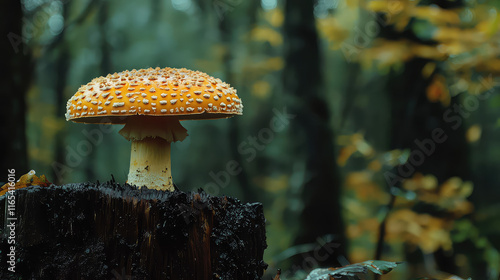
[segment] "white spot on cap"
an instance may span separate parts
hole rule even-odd
[[[142,97],[147,97],[147,94],[146,93],[142,93]]]
[[[210,94],[204,94],[203,97],[208,99],[209,97],[210,99]]]
[[[142,103],[143,101],[143,104],[148,104],[149,102],[149,100],[147,99],[143,99]]]
[[[198,98],[195,100],[199,103],[202,103],[204,101],[202,99]]]
[[[161,100],[160,103],[162,105],[166,105],[167,103],[167,101],[165,100]]]
[[[162,92],[161,97],[165,98],[167,95],[168,94],[163,93]]]
[[[151,99],[156,100],[157,100],[157,96],[151,96]]]
[[[196,94],[199,95],[203,92],[200,91],[192,91]]]
[[[187,107],[186,110],[188,112],[193,112],[194,110],[194,108],[192,107]]]
[[[108,101],[107,101],[103,104],[108,105],[112,102]]]
[[[171,99],[170,102],[173,106],[177,101],[177,99]]]
[[[175,93],[171,93],[171,97],[176,97],[178,95]]]
[[[125,103],[123,102],[115,102],[114,104],[113,102],[113,107],[121,107],[125,105]]]
[[[167,113],[167,109],[161,109],[160,112],[163,113]]]
[[[154,93],[152,92],[156,92],[155,87],[154,89],[153,87],[149,89],[149,92]]]

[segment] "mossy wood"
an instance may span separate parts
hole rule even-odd
[[[265,246],[265,220],[261,203],[244,204],[233,198],[211,196],[203,192],[186,193],[181,191],[167,192],[148,189],[139,190],[130,186],[110,182],[103,184],[74,184],[45,187],[32,186],[16,191],[16,274],[8,273],[7,253],[11,245],[7,244],[5,221],[5,196],[0,197],[2,229],[0,264],[0,279],[39,279],[246,279],[260,279],[266,266],[262,259]]]

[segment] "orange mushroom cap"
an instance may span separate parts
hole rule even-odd
[[[166,67],[162,69],[157,67],[116,73],[94,79],[86,85],[81,86],[76,94],[68,100],[67,105],[66,119],[76,122],[89,123],[104,122],[118,124],[126,123],[125,117],[142,115],[147,116],[159,116],[174,117],[180,120],[224,118],[242,114],[243,105],[234,88],[227,84],[202,72],[189,70],[184,68],[179,69]]]

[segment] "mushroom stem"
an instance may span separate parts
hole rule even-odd
[[[127,183],[140,187],[145,186],[152,189],[173,191],[175,189],[173,185],[171,173],[170,148],[172,142],[184,140],[187,135],[186,129],[182,126],[177,118],[167,118],[155,117],[137,116],[137,117],[129,119],[119,133],[128,140],[132,141],[130,165]]]
[[[159,190],[165,190],[172,191],[174,190],[171,173],[170,149],[171,143],[161,138],[154,138],[148,137],[141,140],[133,140],[131,150],[130,167],[128,177],[128,183],[139,187],[142,186]]]

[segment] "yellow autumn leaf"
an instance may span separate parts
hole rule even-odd
[[[412,178],[408,179],[403,182],[403,188],[410,191],[414,191],[425,190],[423,191],[434,190],[438,185],[438,181],[436,177],[432,175],[424,175],[420,173],[416,173]]]
[[[253,95],[259,98],[263,99],[268,97],[271,91],[271,87],[269,83],[265,81],[256,81],[252,86],[252,95]]]
[[[265,19],[274,27],[281,27],[284,21],[284,15],[282,10],[277,8],[269,10],[265,13]]]
[[[466,133],[466,136],[467,142],[472,143],[476,142],[481,138],[481,134],[482,130],[480,126],[476,124],[477,125],[474,125],[470,126]]]
[[[382,169],[382,165],[380,161],[380,160],[376,159],[378,160],[374,160],[369,163],[367,167],[369,170],[377,172],[381,170]]]
[[[356,151],[357,150],[355,146],[351,145],[348,146],[344,147],[343,147],[339,150],[339,154],[337,158],[337,164],[342,167],[347,163],[347,161]]]
[[[252,29],[250,35],[251,39],[257,41],[266,41],[268,42],[274,47],[281,45],[283,43],[283,39],[281,33],[271,28],[267,27],[265,27],[257,26]]]
[[[14,188],[15,190],[23,188],[30,186],[37,186],[46,187],[52,184],[46,179],[45,175],[42,175],[39,177],[35,175],[37,173],[33,170],[32,170],[26,174],[22,175],[19,179],[15,184]],[[10,186],[8,182],[0,188],[0,196],[5,194],[9,189]]]
[[[440,102],[445,106],[449,106],[451,99],[451,98],[446,82],[445,78],[441,75],[440,74],[436,74],[433,78],[432,82],[429,85],[426,90],[426,94],[427,98],[430,102]]]
[[[483,12],[483,16],[486,16],[486,19],[479,22],[475,27],[475,29],[479,32],[484,34],[488,37],[491,37],[497,33],[499,29],[500,25],[500,18],[499,11],[496,9],[492,7],[488,7],[487,11],[475,11],[479,13]],[[478,14],[478,18],[484,18],[479,15]],[[488,18],[489,15],[494,15],[490,17],[492,18]]]
[[[370,10],[375,12],[384,13],[388,24],[394,24],[395,29],[398,31],[402,31],[408,24],[412,16],[413,11],[415,7],[419,1],[403,0],[396,1],[392,0],[377,0],[368,2],[367,7]]]
[[[425,78],[429,78],[434,72],[434,71],[436,67],[436,63],[432,62],[429,62],[423,67],[422,72],[422,76]]]
[[[436,25],[445,24],[460,24],[460,18],[458,12],[450,10],[446,10],[435,6],[416,6],[412,11],[412,15],[417,18],[426,20]]]
[[[330,43],[332,49],[337,49],[341,47],[342,42],[346,40],[349,36],[350,30],[343,25],[337,18],[333,17],[326,17],[317,19],[317,28],[322,36],[326,38]]]
[[[485,35],[482,33],[480,33],[473,29],[464,29],[456,27],[447,27],[441,26],[443,27],[439,27],[433,35],[433,39],[434,39],[440,42],[445,42],[456,41],[470,44],[479,45],[485,42]]]
[[[452,242],[450,236],[450,232],[452,223],[440,218],[434,217],[428,214],[422,214],[416,213],[409,209],[400,209],[392,213],[387,220],[387,239],[401,239],[411,244],[418,246],[423,252],[428,253],[434,252],[440,248],[447,250],[451,249]]]
[[[285,175],[281,175],[281,176],[272,177],[266,176],[258,177],[254,179],[255,184],[261,188],[269,192],[273,192],[273,193],[281,191],[287,189],[287,188],[289,184],[289,176]]]

